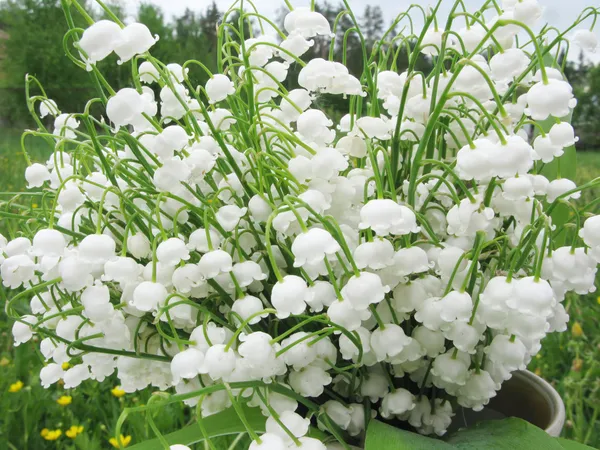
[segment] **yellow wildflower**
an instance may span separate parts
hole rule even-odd
[[[10,393],[14,393],[18,392],[23,388],[24,384],[21,380],[18,381],[10,385],[8,390]]]
[[[62,406],[66,406],[72,403],[72,398],[73,397],[64,395],[62,396],[56,400],[57,403]]]
[[[112,395],[117,398],[119,398],[123,397],[126,393],[120,386],[117,386],[112,389],[111,390]]]
[[[579,358],[575,358],[572,363],[572,365],[571,370],[575,372],[580,372],[582,369],[583,364],[583,360]]]
[[[68,363],[70,362],[63,362],[61,366],[62,369],[65,370],[69,369],[72,366]]]
[[[47,428],[43,428],[40,433],[41,436],[44,437],[49,433],[49,429]]]
[[[109,439],[109,443],[115,448],[126,447],[128,446],[132,439],[130,435],[126,436],[125,437],[122,433],[119,438],[119,442],[115,437]]]
[[[581,325],[579,322],[575,322],[572,326],[571,331],[573,337],[581,337],[583,334],[583,330]]]
[[[81,433],[83,432],[84,428],[83,426],[72,425],[65,433],[68,438],[74,439]]]
[[[33,208],[37,208],[38,206],[38,204],[37,203],[33,203],[32,206]]]
[[[540,367],[538,367],[536,368],[534,373],[539,376],[543,375],[542,374],[542,372]]]
[[[597,299],[597,303],[600,304],[600,296],[598,296]]]
[[[43,435],[42,436],[45,440],[52,441],[56,440],[62,435],[62,431],[60,429],[52,430],[45,429],[43,430],[42,431]]]
[[[10,364],[10,360],[7,358],[6,357],[2,357],[2,359],[0,359],[0,367],[4,367],[9,365]]]

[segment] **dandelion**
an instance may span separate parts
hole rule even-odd
[[[18,392],[23,388],[24,384],[21,380],[18,381],[10,385],[8,390],[10,393],[14,393]]]
[[[54,430],[50,430],[46,428],[43,428],[40,434],[45,440],[50,441],[54,441],[58,439],[62,434],[62,430],[58,429]]]
[[[61,406],[67,406],[71,404],[72,402],[72,398],[73,397],[64,395],[59,398],[55,401]]]
[[[111,388],[111,393],[114,397],[119,398],[123,397],[126,393],[120,386],[117,386],[112,389]]]
[[[109,439],[109,443],[115,448],[127,447],[131,441],[131,439],[132,439],[130,435],[124,436],[122,433],[119,437],[119,441],[115,438],[114,437]]]
[[[65,433],[65,435],[71,439],[75,439],[78,435],[82,433],[84,429],[84,427],[80,425],[79,426],[75,425],[72,425]]]
[[[582,336],[583,334],[583,330],[581,325],[579,322],[575,322],[572,326],[571,331],[573,337],[577,338]]]

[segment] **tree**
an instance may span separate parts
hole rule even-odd
[[[64,33],[68,30],[62,8],[59,0],[11,0],[0,4],[0,19],[9,37],[4,44],[5,57],[0,63],[0,71],[3,75],[0,86],[0,116],[12,124],[23,123],[32,124],[26,107],[24,89],[24,80],[27,73],[37,77],[44,86],[48,95],[56,101],[60,109],[65,112],[73,112],[83,110],[85,99],[94,96],[95,89],[87,73],[73,64],[66,56],[62,46]],[[77,26],[85,28],[86,24],[79,15],[73,15]],[[40,94],[36,89],[32,95]]]

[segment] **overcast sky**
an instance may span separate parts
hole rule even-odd
[[[599,0],[539,0],[545,9],[544,11],[543,20],[560,29],[568,27],[586,6],[598,6]],[[435,2],[422,2],[418,0],[348,0],[351,7],[356,14],[360,16],[366,5],[380,6],[384,12],[384,16],[390,21],[411,4],[419,3],[424,6]],[[210,4],[212,0],[144,0],[145,2],[150,1],[164,10],[167,16],[171,17],[182,14],[186,8],[199,11],[203,10]],[[277,10],[285,4],[283,0],[255,0],[258,10],[268,17],[273,18]],[[448,13],[455,0],[442,0],[442,5],[440,9],[440,16]],[[134,15],[140,0],[124,0],[130,14]],[[464,0],[468,10],[475,10],[481,5],[483,0]],[[215,0],[220,10],[225,10],[232,4],[232,0]],[[306,6],[310,5],[310,0],[289,0],[293,6]],[[600,61],[600,54],[590,55],[594,61]],[[577,56],[578,50],[574,50],[570,57]],[[329,0],[329,2],[335,4],[339,0]],[[599,33],[600,27],[596,27],[596,32]]]

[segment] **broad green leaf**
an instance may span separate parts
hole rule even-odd
[[[209,416],[203,419],[203,424],[207,432],[208,438],[243,433],[247,431],[244,425],[233,408],[229,408],[223,412]],[[180,430],[173,432],[164,436],[169,445],[178,444],[188,445],[203,441],[204,438],[197,423],[185,427]],[[264,432],[266,420],[259,408],[251,408],[243,405],[243,410],[246,418],[251,428],[258,433]],[[158,439],[153,439],[128,447],[129,450],[163,450],[164,448]]]
[[[446,442],[452,445],[454,449],[467,450],[515,450],[519,449],[536,450],[564,450],[557,440],[549,435],[543,430],[519,418],[510,417],[506,419],[481,422],[470,428],[458,431],[450,436]]]
[[[365,446],[365,450],[453,450],[454,447],[440,440],[427,437],[408,431],[399,429],[387,424],[375,420],[371,420],[366,433]]]
[[[558,443],[562,446],[564,450],[594,450],[594,448],[577,442],[575,441],[569,440],[562,438],[556,438]]]

